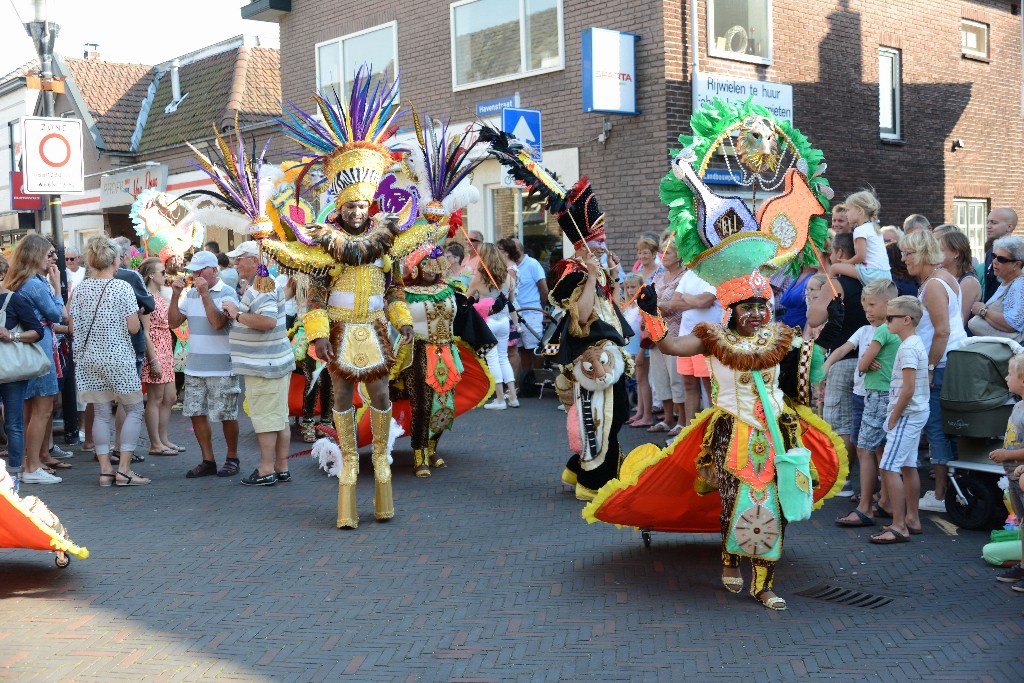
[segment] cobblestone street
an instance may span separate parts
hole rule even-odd
[[[520,410],[497,413],[479,410],[463,417],[440,444],[449,466],[426,481],[413,477],[408,440],[398,442],[395,455],[396,518],[386,525],[373,521],[370,458],[363,457],[357,531],[335,529],[336,481],[318,473],[308,458],[292,459],[293,482],[254,490],[239,485],[239,478],[186,480],[183,473],[199,458],[186,422],[175,412],[172,432],[190,451],[178,457],[149,457],[134,468],[155,481],[145,488],[99,489],[92,459],[78,453],[63,485],[22,489],[42,497],[93,556],[60,571],[46,553],[0,550],[0,676],[21,680],[102,681],[240,680],[523,681],[839,680],[844,681],[1020,681],[1024,665],[1020,652],[1024,598],[998,583],[979,555],[988,535],[955,529],[940,515],[925,516],[925,533],[907,545],[886,547],[867,544],[868,529],[839,529],[830,520],[848,509],[848,500],[831,500],[810,522],[790,525],[775,585],[790,604],[786,612],[770,613],[747,595],[731,596],[719,585],[719,540],[714,536],[655,535],[648,550],[635,531],[582,522],[579,502],[557,481],[565,457],[564,416],[553,399],[527,399]],[[885,605],[869,609],[800,595],[823,584],[891,598]],[[249,473],[256,461],[254,436],[243,418],[242,472]],[[624,429],[624,446],[636,446],[646,431]]]

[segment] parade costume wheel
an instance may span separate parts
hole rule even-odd
[[[642,539],[645,547],[650,548],[651,544],[651,533],[649,529],[642,529],[641,532]]]
[[[58,568],[65,569],[70,565],[71,561],[71,557],[67,553],[61,552],[57,552],[55,559],[55,563]]]

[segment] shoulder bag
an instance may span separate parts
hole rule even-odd
[[[37,342],[0,342],[0,384],[6,384],[34,378],[47,374],[50,369],[50,357]],[[0,326],[6,326],[6,309],[14,294],[9,292],[0,310]],[[20,323],[13,328],[12,332],[23,333]]]

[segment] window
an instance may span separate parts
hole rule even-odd
[[[564,49],[561,0],[464,0],[451,5],[452,76],[453,90],[475,87],[564,69]]]
[[[336,94],[346,99],[350,93],[354,76],[358,68],[368,62],[372,67],[374,77],[378,77],[387,72],[393,80],[397,72],[397,21],[315,45],[316,57],[317,87],[324,96]],[[340,91],[342,77],[344,77],[344,93]]]
[[[708,55],[763,64],[770,64],[772,60],[772,0],[708,0],[707,8],[708,34]]]
[[[985,256],[986,226],[988,211],[988,199],[960,198],[954,198],[953,204],[954,214],[953,223],[966,234],[970,242],[973,255],[983,262]]]
[[[901,54],[899,50],[883,47],[879,51],[879,115],[880,135],[882,139],[897,140],[901,139],[901,122],[900,118],[901,100]]]
[[[961,37],[961,52],[963,56],[985,59],[989,59],[989,25],[987,24],[966,19],[961,19],[960,25]]]

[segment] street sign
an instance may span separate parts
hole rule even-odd
[[[24,174],[17,171],[10,173],[11,203],[11,209],[15,211],[39,211],[43,209],[42,197],[38,195],[24,192]]]
[[[528,144],[531,148],[531,157],[538,162],[542,161],[542,135],[541,114],[540,110],[513,108],[509,107],[501,110],[502,114],[501,128],[505,132],[511,133],[520,141]]]
[[[515,107],[519,107],[519,94],[517,91],[514,95],[499,99],[476,103],[476,116],[479,118],[485,118],[499,113],[503,108]]]
[[[78,119],[67,119],[56,117],[23,117],[22,121],[25,186],[25,192],[36,194],[80,193],[84,191],[84,167],[82,122]]]

